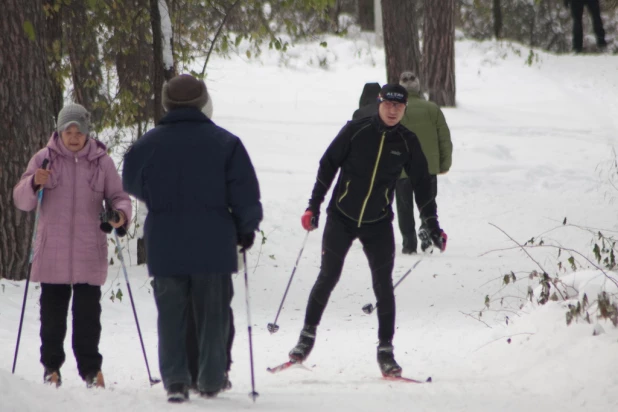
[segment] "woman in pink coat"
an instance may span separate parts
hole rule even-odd
[[[107,235],[100,230],[99,216],[103,209],[103,199],[107,200],[120,216],[119,222],[109,222],[114,228],[125,227],[130,220],[132,211],[130,198],[122,189],[122,183],[113,161],[108,155],[104,145],[88,136],[90,131],[90,114],[82,105],[71,104],[64,107],[58,115],[58,129],[52,135],[46,147],[33,156],[19,182],[14,188],[13,196],[16,207],[25,211],[35,210],[37,203],[36,191],[40,188],[44,189],[37,230],[30,279],[41,284],[40,310],[41,362],[44,367],[44,382],[57,385],[61,384],[60,369],[65,359],[63,346],[66,333],[69,302],[73,292],[72,312],[73,326],[72,346],[80,375],[88,386],[105,387],[101,371],[102,357],[98,349],[101,330],[101,287],[107,278]],[[47,169],[41,169],[44,159],[50,160]]]

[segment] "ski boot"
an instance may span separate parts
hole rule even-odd
[[[171,384],[167,390],[167,398],[168,402],[173,403],[182,403],[189,400],[189,395],[188,386],[183,383],[175,383]]]
[[[62,380],[61,375],[59,370],[48,368],[46,367],[44,371],[44,383],[47,384],[55,386],[57,388],[61,386],[62,382]]]
[[[402,372],[402,368],[398,365],[394,358],[393,347],[390,341],[381,341],[377,349],[377,360],[381,371],[384,377],[400,377]]]
[[[101,371],[97,371],[97,372],[87,374],[84,380],[86,382],[87,388],[99,388],[104,389],[105,387],[105,383],[103,375]]]
[[[417,238],[416,233],[413,233],[412,235],[406,236],[403,237],[403,241],[402,254],[416,254],[417,252]]]
[[[289,353],[290,360],[302,363],[310,354],[315,342],[316,332],[316,326],[305,325],[300,334],[300,336],[297,344]]]
[[[424,252],[432,246],[432,243],[429,232],[426,228],[421,228],[419,231],[418,235],[421,241],[421,248],[422,252]]]

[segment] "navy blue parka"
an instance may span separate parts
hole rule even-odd
[[[222,273],[231,273],[237,271],[237,236],[256,231],[263,216],[258,180],[248,154],[240,139],[226,130],[216,125],[197,108],[185,107],[170,110],[156,126],[135,142],[124,157],[123,181],[124,189],[147,205],[148,211],[144,231],[148,268],[152,276],[171,276]]]

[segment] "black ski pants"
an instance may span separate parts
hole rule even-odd
[[[101,312],[101,287],[84,284],[55,284],[41,283],[40,310],[41,327],[40,331],[41,345],[40,352],[41,356],[40,360],[44,367],[54,370],[59,370],[65,361],[64,342],[67,329],[67,319],[69,304],[73,292],[72,310],[73,326],[72,345],[77,364],[79,374],[83,379],[87,376],[98,372],[101,368],[103,358],[99,351],[99,344],[101,332],[101,324],[100,320]]]
[[[403,248],[410,249],[416,251],[418,245],[414,213],[414,190],[411,181],[407,178],[397,180],[395,193],[397,210],[397,217],[400,231],[403,238]],[[432,174],[431,178],[432,188],[434,198],[437,197],[437,176]],[[421,221],[423,221],[423,217],[421,213]]]
[[[394,335],[395,321],[395,302],[393,290],[392,275],[395,250],[392,222],[388,219],[372,224],[365,224],[358,228],[356,222],[333,213],[329,213],[323,233],[321,267],[318,277],[310,294],[305,319],[305,325],[318,326],[331,294],[340,278],[345,258],[354,240],[359,239],[363,246],[363,250],[368,260],[371,271],[373,288],[377,302],[378,321],[379,325],[378,336],[381,341],[391,341]]]
[[[584,6],[586,6],[591,16],[593,27],[596,37],[597,45],[602,46],[606,45],[605,34],[601,17],[601,13],[600,9],[599,0],[571,0],[570,6],[573,23],[573,50],[577,52],[581,52],[583,48],[583,26],[582,22]]]
[[[227,347],[229,332],[229,324],[231,285],[231,274],[202,274],[198,275],[170,276],[154,276],[154,291],[158,314],[159,358],[160,371],[165,388],[169,389],[170,385],[177,383],[191,385],[191,379],[186,348],[186,333],[188,313],[191,309],[195,317],[196,332],[198,344],[198,371],[197,388],[203,392],[214,392],[220,390],[224,382],[227,363]],[[189,296],[191,296],[192,309],[189,305]]]
[[[192,309],[193,306],[191,294],[188,303],[190,309],[187,313],[187,323],[186,346],[188,361],[188,365],[191,377],[192,386],[197,386],[199,359],[199,354],[197,333],[194,313]],[[229,332],[226,351],[227,351],[227,358],[226,371],[230,372],[232,360],[231,354],[235,333],[233,310],[230,306],[230,313]],[[234,294],[232,282],[230,283],[230,304]]]

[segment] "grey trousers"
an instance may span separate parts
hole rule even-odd
[[[166,388],[175,383],[191,384],[191,376],[189,370],[186,347],[186,337],[189,295],[191,296],[195,318],[199,354],[197,386],[199,391],[210,392],[218,391],[222,387],[227,366],[227,348],[230,324],[231,274],[203,274],[193,275],[162,277],[154,277],[155,302],[158,310],[159,359],[161,377]]]

